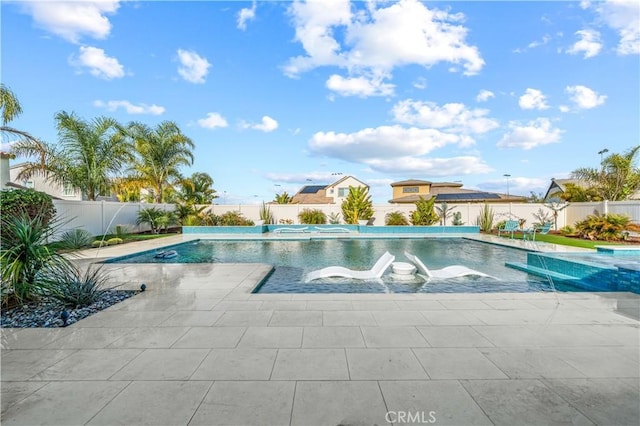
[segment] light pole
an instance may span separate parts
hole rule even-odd
[[[507,197],[508,200],[510,198],[509,189],[509,177],[511,177],[511,175],[509,174],[505,174],[503,175],[506,179]]]
[[[226,200],[227,192],[225,189],[223,192],[223,200],[224,204],[226,204]]]
[[[607,153],[608,151],[609,153],[609,150],[605,148],[599,151],[598,152],[599,156],[600,154],[601,160],[601,166],[603,163],[603,154]]]

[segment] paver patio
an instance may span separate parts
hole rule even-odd
[[[133,289],[146,282],[147,291],[64,329],[2,329],[2,424],[198,425],[217,424],[291,425],[384,424],[435,419],[435,424],[593,424],[640,425],[640,295],[627,293],[364,294],[253,294],[249,293],[270,268],[261,264],[107,265],[113,277]]]

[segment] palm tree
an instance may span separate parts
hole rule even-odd
[[[19,141],[24,140],[36,142],[36,139],[28,133],[8,126],[6,125],[12,121],[22,113],[22,107],[16,95],[4,84],[0,83],[0,97],[1,123],[0,130],[3,136],[7,138],[17,138]]]
[[[24,140],[14,145],[13,150],[16,154],[28,157],[37,156],[37,161],[27,162],[18,179],[27,179],[36,174],[43,174],[47,179],[62,185],[68,184],[81,191],[88,200],[94,200],[102,193],[109,192],[112,185],[112,178],[125,168],[128,162],[132,161],[131,147],[128,143],[123,129],[113,118],[101,117],[88,121],[63,111],[55,115],[59,139],[59,149],[43,142]]]
[[[190,178],[185,178],[180,181],[180,198],[182,202],[189,204],[211,204],[214,198],[217,198],[216,193],[212,186],[214,182],[209,174],[201,172],[197,172],[192,174]]]
[[[291,203],[292,199],[292,198],[286,191],[281,194],[276,194],[275,199],[276,204],[287,204]]]
[[[597,190],[599,196],[606,200],[615,201],[624,200],[640,188],[640,169],[634,166],[636,156],[640,150],[640,145],[634,147],[622,154],[615,153],[603,159],[601,165],[601,169],[591,168],[581,168],[577,169],[572,172],[572,177],[586,181],[589,185]]]
[[[164,121],[153,129],[141,123],[130,123],[129,128],[129,133],[133,140],[138,157],[134,166],[135,171],[140,174],[152,190],[157,203],[163,202],[166,188],[170,186],[170,179],[181,179],[179,170],[180,166],[190,166],[193,162],[193,152],[194,144],[191,139],[184,135],[176,124],[170,121]]]

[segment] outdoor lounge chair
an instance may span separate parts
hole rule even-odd
[[[359,270],[354,270],[340,266],[330,266],[308,273],[305,279],[305,282],[309,282],[321,278],[336,277],[355,278],[353,279],[368,280],[379,279],[394,261],[396,257],[387,252],[385,252],[378,260],[370,270],[361,271]]]
[[[532,238],[532,241],[536,241],[535,240],[536,233],[544,235],[548,234],[551,229],[552,223],[550,222],[546,222],[541,226],[534,226],[533,228],[527,229],[523,231],[523,239],[527,239],[529,234]]]
[[[516,231],[520,231],[519,225],[519,221],[517,220],[507,220],[503,226],[499,228],[498,229],[498,235],[499,237],[501,232],[508,232],[511,234],[511,238],[513,239],[515,230]]]
[[[453,278],[471,275],[494,278],[496,278],[489,275],[462,265],[454,265],[436,270],[429,270],[418,257],[405,251],[404,253],[411,263],[412,263],[417,267],[418,273],[427,278],[433,278],[444,279]]]
[[[341,227],[317,227],[317,226],[313,228],[318,232],[323,233],[349,233],[350,231],[349,229]]]
[[[273,230],[273,232],[278,233],[300,233],[309,232],[307,227],[295,228],[287,227],[283,227],[281,228],[277,228]]]

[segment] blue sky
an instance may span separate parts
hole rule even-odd
[[[370,185],[374,202],[385,202],[391,198],[391,182],[407,179],[462,181],[465,187],[506,193],[507,174],[512,195],[546,191],[551,178],[564,178],[578,166],[599,166],[599,151],[621,152],[640,143],[640,5],[637,1],[577,2],[420,2],[413,0],[368,2],[326,1],[319,2],[235,2],[54,1],[2,2],[2,81],[16,93],[25,112],[11,124],[51,143],[57,140],[53,115],[62,109],[88,119],[106,114],[124,123],[138,121],[153,125],[165,120],[175,121],[196,144],[194,165],[183,174],[202,171],[213,176],[215,189],[226,203],[251,203],[273,199],[275,191],[294,193],[303,185],[330,183],[342,175],[352,175]]]

